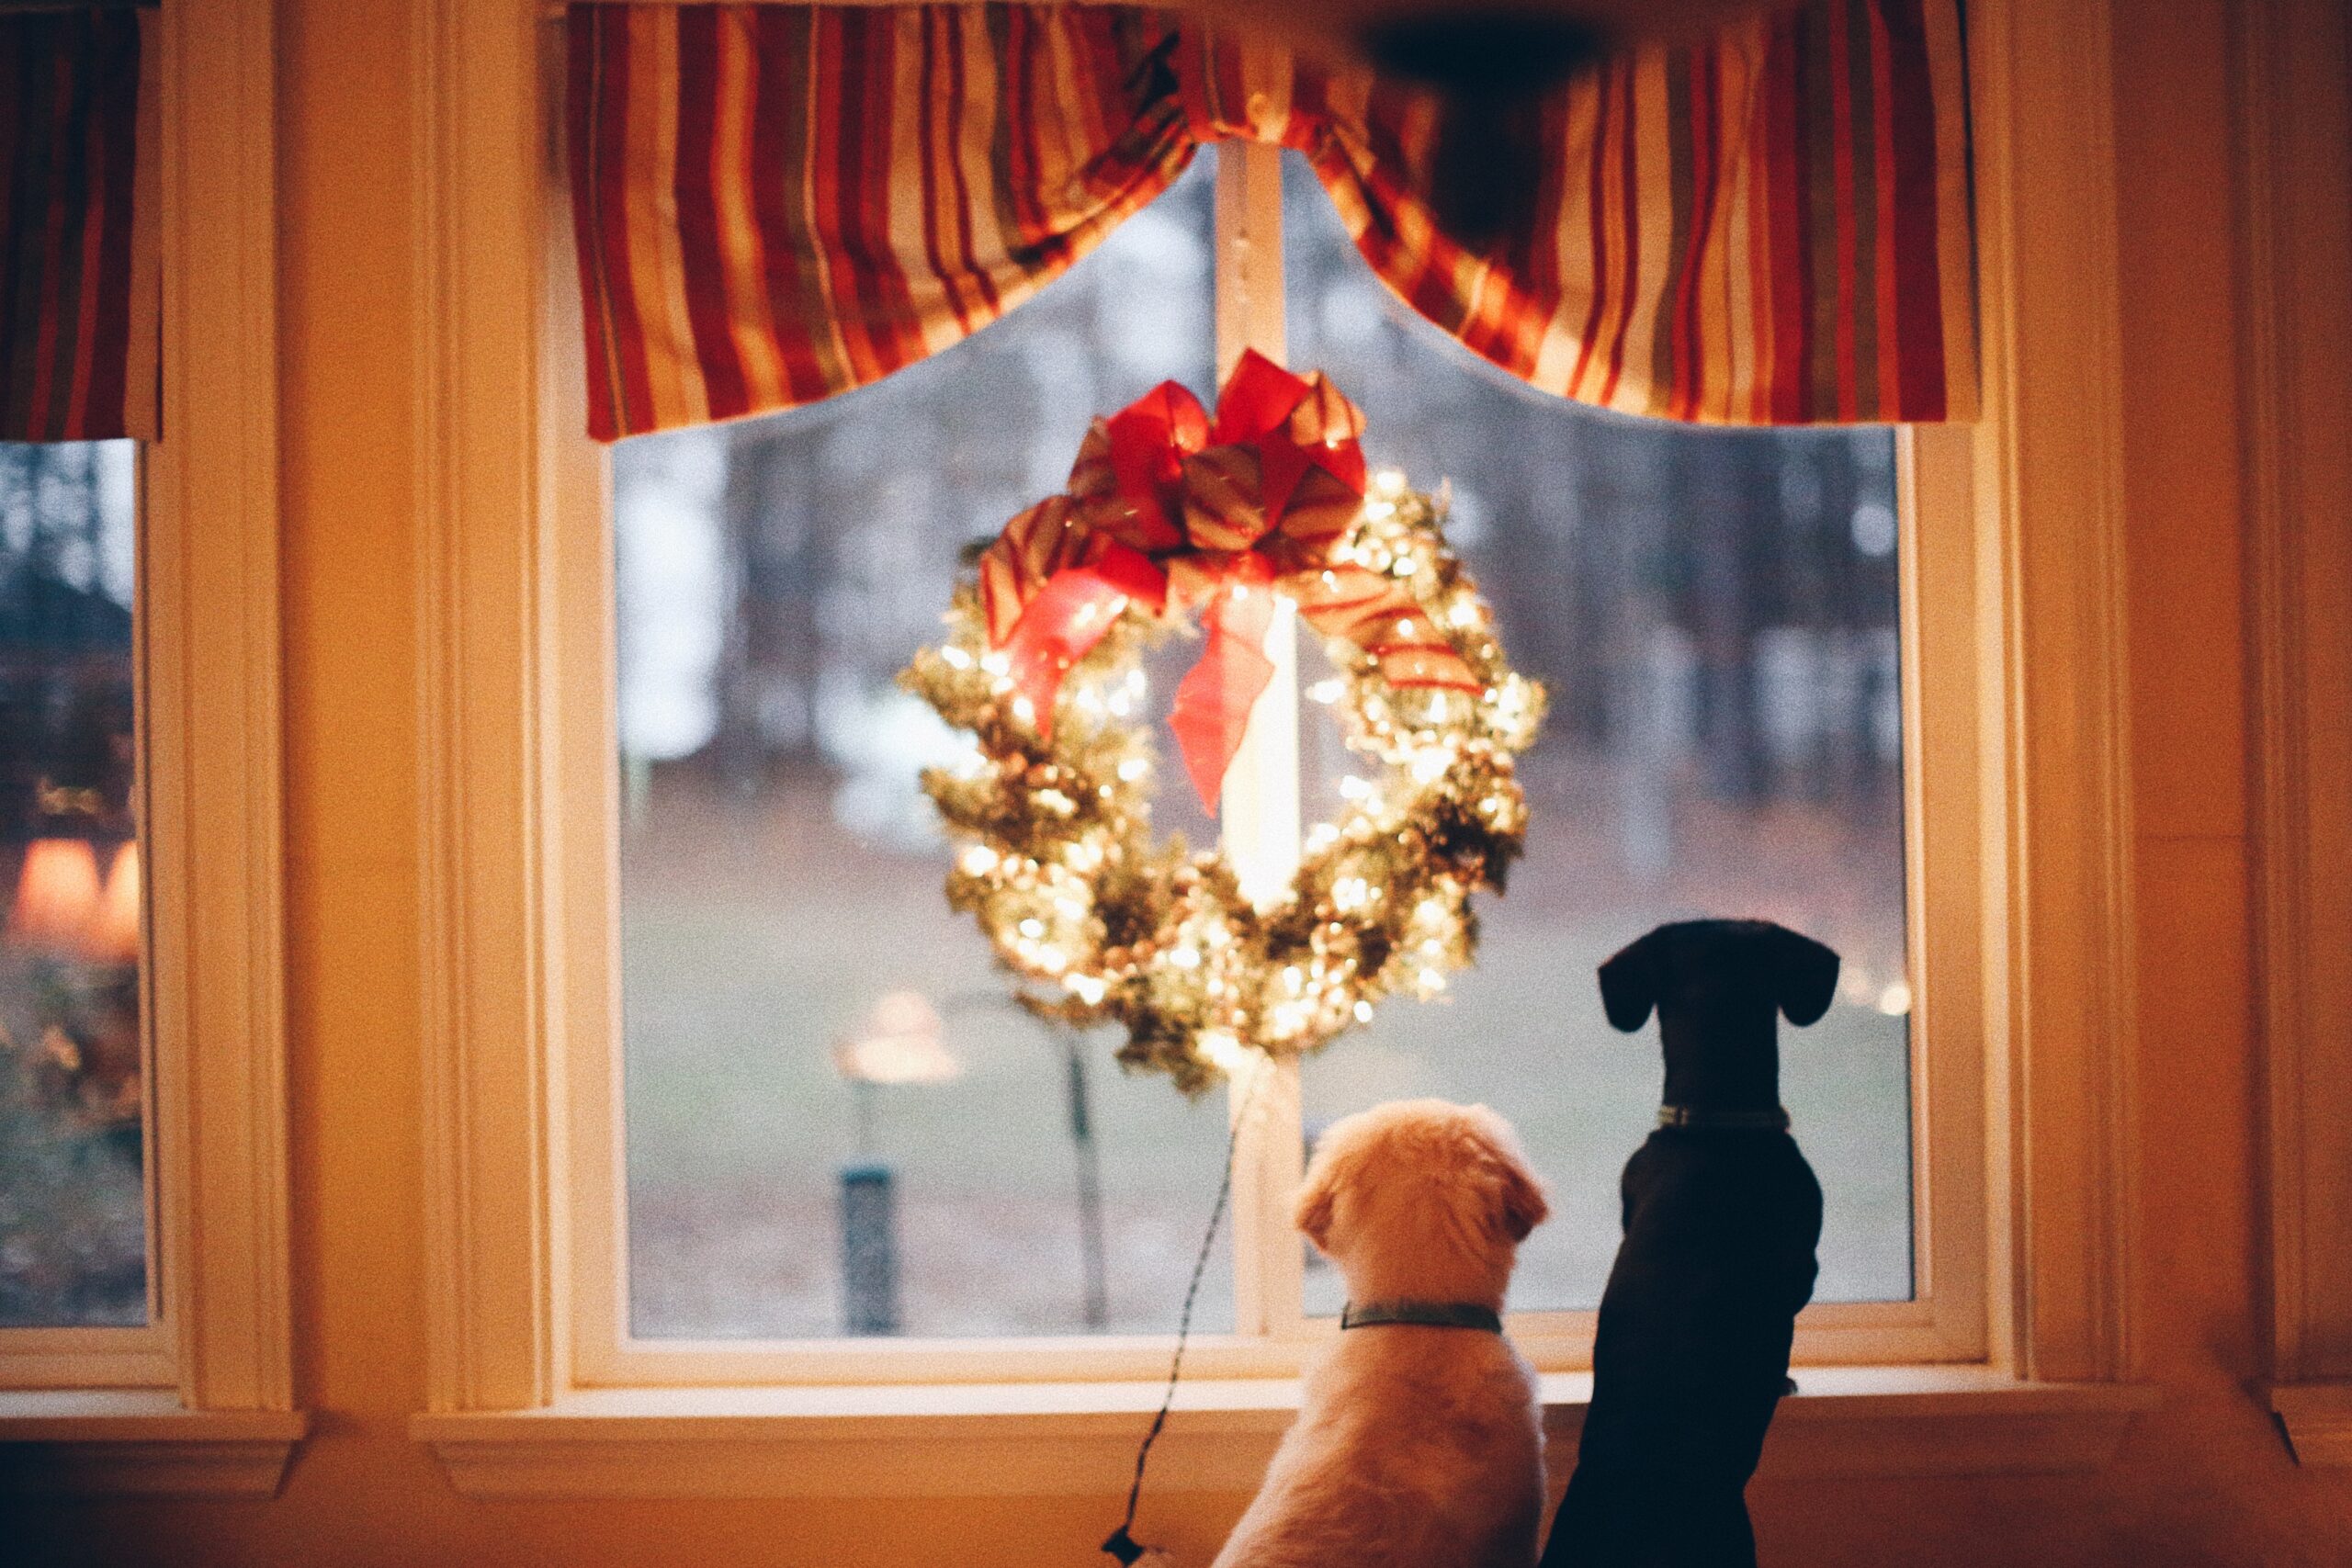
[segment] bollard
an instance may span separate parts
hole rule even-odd
[[[894,1174],[887,1165],[868,1163],[842,1167],[841,1173],[841,1224],[844,1333],[851,1336],[890,1336],[901,1332]]]

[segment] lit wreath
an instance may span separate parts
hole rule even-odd
[[[1393,991],[1433,997],[1475,954],[1474,888],[1500,888],[1523,840],[1527,809],[1512,761],[1535,737],[1545,694],[1509,667],[1470,575],[1442,537],[1442,505],[1387,474],[1365,479],[1359,412],[1318,374],[1297,378],[1250,354],[1226,385],[1214,418],[1172,381],[1090,430],[1066,492],[1021,513],[978,557],[977,578],[956,590],[941,646],[922,650],[899,679],[978,744],[962,766],[927,771],[922,784],[962,848],[945,884],[950,905],[975,915],[1031,1011],[1080,1027],[1115,1021],[1128,1032],[1122,1062],[1165,1071],[1193,1093],[1259,1049],[1277,1056],[1315,1051],[1363,1021]],[[1383,776],[1343,780],[1344,814],[1310,829],[1291,889],[1261,909],[1246,897],[1226,856],[1152,833],[1152,749],[1132,717],[1143,689],[1140,653],[1200,611],[1206,646],[1178,690],[1170,722],[1193,784],[1209,808],[1272,667],[1260,651],[1275,593],[1292,600],[1341,672],[1333,698],[1347,743]]]

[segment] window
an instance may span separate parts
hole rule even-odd
[[[1166,1371],[1165,1342],[1064,1337],[985,1355],[928,1340],[865,1338],[786,1354],[771,1342],[624,1342],[615,847],[618,843],[612,560],[601,456],[585,441],[566,220],[533,131],[554,113],[531,14],[446,0],[421,91],[420,420],[427,880],[424,1071],[431,1412],[413,1421],[466,1495],[1107,1492],[1124,1484],[1141,1412]],[[2098,1464],[2146,1397],[2130,1384],[2123,1327],[2132,1248],[2126,1052],[2132,1034],[2124,704],[2112,158],[2105,51],[2075,47],[2112,22],[2100,0],[2033,7],[1986,0],[1968,8],[1984,416],[1974,426],[1900,433],[1906,851],[1916,1181],[1913,1302],[1815,1304],[1798,1336],[1805,1361],[1963,1363],[1814,1377],[1776,1438],[1827,1473],[1957,1472]],[[1283,1424],[1281,1385],[1197,1385],[1170,1436],[1206,1459],[1220,1485],[1246,1488]],[[1290,1342],[1238,1337],[1197,1346],[1187,1369],[1238,1378],[1295,1368]],[[1575,1364],[1574,1316],[1520,1340],[1550,1366]],[[1035,1390],[943,1386],[972,1376],[1049,1381]],[[1270,1196],[1244,1191],[1236,1221],[1279,1217]],[[1576,1381],[1556,1379],[1546,1398],[1573,1404]],[[929,1388],[750,1387],[779,1382]]]
[[[286,1204],[281,908],[272,28],[268,0],[168,0],[142,25],[141,59],[157,136],[141,141],[161,251],[161,438],[151,443],[0,448],[0,874],[10,909],[0,944],[0,1442],[25,1485],[269,1495],[305,1423],[292,1404]]]
[[[145,1096],[148,1063],[141,980],[144,931],[134,695],[135,452],[130,441],[0,447],[0,872],[12,894],[0,940],[0,1327],[141,1326],[151,1318]]]
[[[1084,423],[1169,377],[1210,389],[1214,273],[1210,164],[1281,167],[1272,152],[1204,154],[1181,184],[1038,299],[967,341],[861,392],[779,416],[624,442],[612,454],[616,667],[620,1141],[581,1147],[583,1300],[616,1303],[609,1343],[593,1307],[581,1347],[592,1381],[660,1381],[700,1366],[752,1367],[715,1342],[1049,1337],[1170,1330],[1225,1151],[1225,1108],[1116,1071],[1107,1038],[1065,1039],[1010,1006],[981,935],[939,895],[948,856],[915,775],[960,746],[892,677],[934,632],[967,546],[1061,483]],[[1244,1140],[1242,1197],[1195,1325],[1244,1331],[1211,1354],[1290,1340],[1339,1310],[1339,1283],[1287,1226],[1298,1156],[1322,1123],[1374,1100],[1420,1093],[1487,1100],[1514,1121],[1555,1190],[1555,1216],[1523,1249],[1510,1303],[1521,1332],[1564,1365],[1578,1356],[1617,1240],[1616,1171],[1652,1122],[1661,1070],[1654,1044],[1607,1029],[1591,976],[1597,962],[1662,919],[1758,912],[1821,935],[1847,957],[1839,1007],[1783,1046],[1784,1093],[1829,1197],[1819,1299],[1883,1346],[1936,1349],[1903,1325],[1937,1314],[1915,1275],[1914,1066],[1899,437],[1894,430],[1713,431],[1603,414],[1521,388],[1389,302],[1309,174],[1293,163],[1282,205],[1290,362],[1326,369],[1368,412],[1367,455],[1451,497],[1450,536],[1479,575],[1516,663],[1554,689],[1545,738],[1521,764],[1536,815],[1508,897],[1481,897],[1481,959],[1438,1004],[1392,1001],[1372,1025],[1284,1075],[1270,1133]],[[1346,754],[1312,699],[1295,739],[1306,821],[1336,809]],[[1202,842],[1216,831],[1182,791],[1161,788],[1159,818]],[[1944,1327],[1978,1312],[1955,1267],[1941,1279]],[[1314,697],[1320,650],[1307,646],[1299,683]],[[1084,1365],[1129,1365],[1110,1343]]]

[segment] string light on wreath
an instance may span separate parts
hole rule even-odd
[[[1501,886],[1524,838],[1527,807],[1513,767],[1544,716],[1544,689],[1510,669],[1472,577],[1442,538],[1445,498],[1412,491],[1399,474],[1363,472],[1360,413],[1320,376],[1295,376],[1249,355],[1209,413],[1170,382],[1090,430],[1068,491],[1014,517],[953,594],[942,643],[920,652],[899,679],[975,743],[961,765],[927,772],[922,783],[959,847],[945,886],[950,905],[975,917],[1031,1011],[1078,1026],[1116,1022],[1128,1033],[1119,1058],[1198,1092],[1256,1051],[1280,1057],[1315,1051],[1369,1020],[1387,996],[1436,997],[1476,953],[1475,892]],[[1249,900],[1225,855],[1153,832],[1154,750],[1143,728],[1145,651],[1201,622],[1204,651],[1178,687],[1170,724],[1186,773],[1209,808],[1270,667],[1259,650],[1277,595],[1290,599],[1339,673],[1307,694],[1330,706],[1356,764],[1341,781],[1342,812],[1308,829],[1289,890],[1261,906]]]

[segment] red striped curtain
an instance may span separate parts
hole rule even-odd
[[[142,14],[111,10],[0,15],[0,440],[54,442],[156,434],[159,316],[153,171],[141,152]]]
[[[1942,420],[1973,413],[1975,362],[1964,84],[1957,0],[1814,0],[1801,10],[1767,12],[1703,44],[1631,53],[1551,93],[1538,111],[1550,158],[1529,225],[1479,246],[1447,236],[1427,199],[1437,104],[1426,92],[1354,70],[1284,59],[1243,81],[1244,51],[1233,39],[1165,13],[1091,6],[723,6],[574,5],[570,17],[570,151],[595,436],[606,439],[790,407],[865,384],[957,341],[1034,294],[1175,179],[1201,142],[1239,138],[1290,145],[1307,156],[1371,266],[1405,302],[1488,360],[1541,389],[1612,409],[1690,421],[1747,424]]]

